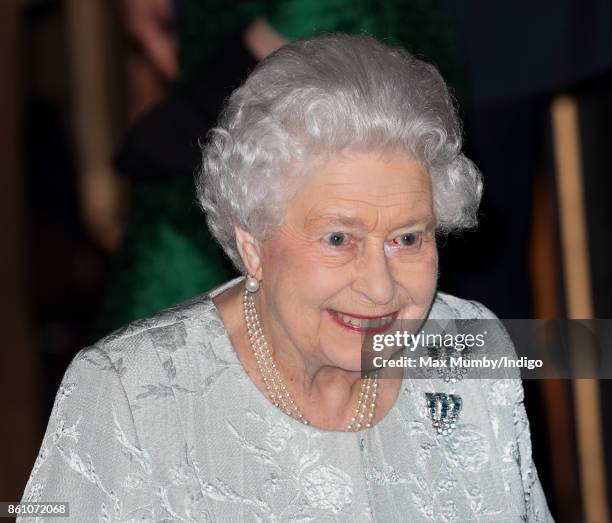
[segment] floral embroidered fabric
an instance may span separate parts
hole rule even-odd
[[[531,445],[520,380],[466,380],[451,385],[439,380],[405,380],[395,405],[375,427],[356,433],[334,432],[306,426],[280,412],[256,389],[238,359],[209,293],[122,328],[79,352],[71,363],[60,386],[40,450],[21,501],[69,501],[71,521],[237,521],[275,522],[340,521],[445,521],[552,521],[531,457]],[[426,410],[425,391],[444,391],[462,395],[464,408],[456,429],[449,437],[436,434]],[[481,305],[438,293],[430,315],[442,319],[495,317]],[[238,282],[239,278],[212,292],[218,292]],[[44,518],[23,518],[17,521],[45,521]]]

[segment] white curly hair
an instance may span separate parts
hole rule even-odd
[[[371,37],[334,33],[292,42],[281,48],[259,63],[242,86],[234,91],[227,102],[216,127],[211,130],[203,147],[203,163],[196,177],[196,192],[199,205],[206,214],[209,229],[238,269],[245,270],[236,245],[235,224],[263,241],[282,223],[287,203],[315,162],[340,153],[355,151],[403,151],[420,161],[427,169],[431,177],[436,231],[444,233],[474,226],[482,191],[481,174],[472,162],[462,154],[462,129],[452,97],[442,77],[434,66],[416,58],[402,48],[389,46]]]

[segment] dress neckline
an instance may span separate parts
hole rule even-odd
[[[405,401],[406,390],[405,392],[406,372],[405,370],[398,394],[394,404],[380,421],[371,427],[357,432],[350,432],[330,430],[311,425],[306,425],[281,411],[263,394],[252,380],[240,360],[232,343],[220,313],[212,299],[245,279],[243,275],[223,284],[208,293],[207,298],[210,304],[210,311],[220,323],[222,327],[217,339],[223,344],[224,351],[224,359],[232,358],[230,363],[236,364],[239,370],[240,381],[245,383],[249,398],[256,398],[257,403],[265,410],[274,411],[276,416],[290,424],[295,424],[294,428],[300,427],[305,430],[310,430],[321,435],[342,435],[346,437],[364,434],[378,429],[383,430],[388,424],[392,423],[392,419],[398,417],[401,411],[401,402]],[[216,344],[213,344],[213,351]]]

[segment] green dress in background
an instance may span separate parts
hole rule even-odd
[[[131,210],[125,233],[123,246],[117,255],[114,265],[114,278],[103,305],[95,335],[110,331],[134,319],[143,317],[211,288],[220,280],[226,280],[236,275],[230,263],[209,233],[200,210],[194,205],[193,184],[191,176],[178,176],[173,181],[161,180],[134,184],[131,193]]]
[[[224,0],[183,0],[177,14],[177,28],[181,47],[179,84],[169,100],[136,123],[129,133],[117,157],[117,167],[130,181],[129,213],[123,243],[115,258],[113,274],[92,338],[97,338],[133,320],[150,314],[204,292],[235,276],[236,272],[208,231],[204,216],[196,205],[193,178],[200,159],[198,142],[214,124],[224,99],[244,80],[255,63],[242,44],[241,35],[255,17],[265,17],[272,27],[289,39],[311,36],[321,32],[338,31],[370,34],[391,43],[399,43],[420,57],[436,64],[457,92],[462,84],[457,49],[443,0],[323,0],[257,1],[237,2],[232,9]]]

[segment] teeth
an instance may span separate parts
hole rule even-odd
[[[359,328],[376,328],[388,325],[393,321],[394,315],[391,315],[383,317],[370,319],[363,319],[357,318],[340,313],[341,312],[334,311],[334,314],[343,322],[352,326]]]

